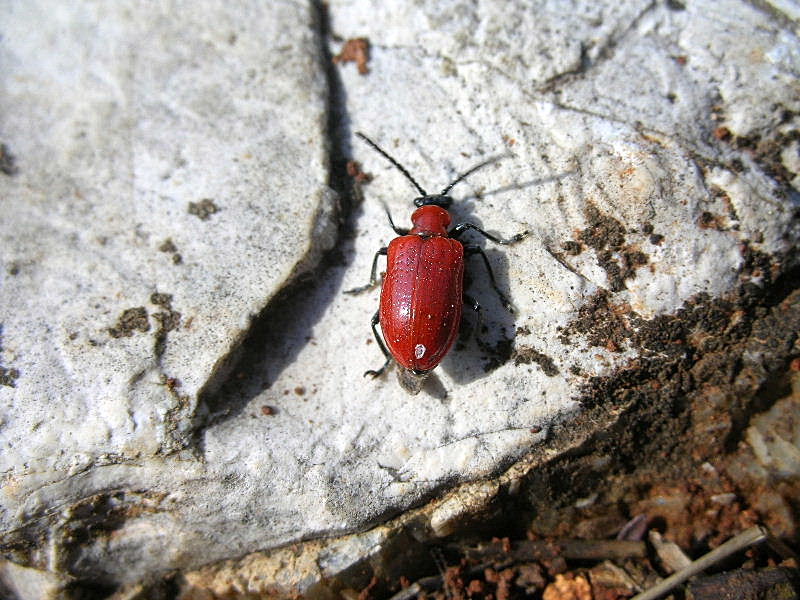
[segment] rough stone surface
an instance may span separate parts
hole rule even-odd
[[[92,561],[115,555],[114,563],[133,577],[170,564],[149,547],[185,518],[170,513],[194,477],[206,477],[203,456],[190,448],[199,414],[198,391],[213,383],[224,361],[271,297],[298,273],[308,269],[333,241],[333,196],[326,186],[328,153],[325,138],[326,81],[320,63],[316,12],[309,6],[252,3],[235,11],[222,3],[172,4],[154,12],[132,3],[71,6],[32,2],[9,4],[2,15],[0,138],[15,167],[0,175],[2,286],[0,309],[3,381],[0,391],[2,497],[0,523],[12,548],[22,547],[27,562],[55,570],[94,572]],[[79,560],[72,554],[71,539],[85,518],[119,531],[116,539]],[[185,555],[179,535],[169,556]],[[95,515],[75,514],[78,505],[96,510]],[[44,552],[48,537],[56,552]]]
[[[365,283],[374,252],[393,236],[380,203],[385,200],[398,225],[404,225],[416,193],[400,174],[363,144],[348,149],[374,179],[362,186],[364,201],[353,216],[357,239],[343,226],[336,256],[328,256],[309,284],[296,279],[330,243],[324,70],[331,68],[321,45],[321,14],[303,4],[169,6],[161,15],[128,6],[49,10],[36,3],[18,4],[2,18],[0,134],[5,165],[0,180],[2,255],[2,526],[6,551],[18,563],[114,584],[172,568],[187,568],[299,540],[363,529],[463,482],[492,476],[542,443],[553,424],[572,419],[588,382],[630,364],[643,353],[641,329],[698,298],[720,298],[742,283],[769,286],[796,239],[799,40],[775,5],[771,13],[742,2],[671,2],[512,4],[445,2],[420,4],[332,0],[327,11],[332,39],[369,39],[367,69],[340,61],[330,73],[334,146],[361,130],[400,160],[429,192],[440,189],[466,169],[492,155],[511,154],[455,187],[455,218],[507,235],[529,230],[526,240],[501,250],[485,246],[500,286],[512,297],[518,313],[509,316],[492,293],[479,261],[470,265],[470,292],[484,307],[483,328],[458,344],[418,396],[408,396],[393,380],[366,380],[359,375],[383,360],[368,329],[378,292],[344,296],[342,291]],[[490,481],[439,505],[433,529],[447,533],[463,502],[484,506],[497,489]],[[362,537],[351,545],[368,557],[381,540]],[[225,369],[245,333],[249,336],[230,378]],[[224,582],[229,575],[211,570],[205,576]]]
[[[21,566],[6,560],[0,560],[0,596],[7,598],[51,598],[63,597],[67,586],[70,582],[70,578],[51,572]]]

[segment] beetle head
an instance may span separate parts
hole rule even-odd
[[[452,205],[453,199],[449,195],[441,194],[434,194],[432,195],[426,195],[418,197],[414,200],[414,206],[419,207],[431,205],[438,206],[446,210]]]

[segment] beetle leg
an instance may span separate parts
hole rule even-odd
[[[490,279],[491,285],[505,307],[509,312],[514,313],[514,309],[513,305],[510,301],[499,288],[496,282],[492,268],[484,251],[480,246],[474,245],[465,245],[465,254],[470,255],[478,254],[482,258]]]
[[[525,231],[515,235],[507,239],[497,237],[483,230],[474,224],[465,222],[456,225],[450,233],[450,237],[456,239],[466,230],[471,229],[479,233],[488,239],[496,243],[503,245],[509,245],[518,242],[528,235],[529,231]]]
[[[386,213],[391,226],[395,233],[399,236],[403,236],[408,234],[410,230],[406,228],[397,227],[394,223],[390,212],[388,207],[384,202],[383,206]]]
[[[368,284],[347,290],[343,293],[354,295],[372,288],[377,284],[377,263],[379,255],[387,255],[388,249],[386,246],[378,250],[375,255],[372,263],[370,280]]]
[[[377,330],[377,326],[379,322],[379,310],[372,316],[371,324],[374,336],[382,352],[386,358],[386,360],[382,367],[377,370],[369,370],[364,373],[364,376],[370,375],[373,378],[379,377],[383,373],[393,360],[391,355],[387,349]]]

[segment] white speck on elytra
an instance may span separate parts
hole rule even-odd
[[[426,347],[422,344],[417,344],[414,350],[416,359],[421,359],[424,355],[426,351]]]

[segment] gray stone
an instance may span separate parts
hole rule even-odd
[[[13,386],[0,387],[3,485],[0,521],[6,542],[33,540],[13,557],[21,564],[109,583],[130,582],[173,568],[186,569],[297,541],[363,530],[458,484],[491,477],[547,439],[550,425],[572,418],[587,377],[610,374],[642,353],[629,339],[599,347],[577,324],[582,307],[602,296],[631,321],[672,313],[697,294],[723,295],[739,284],[747,249],[780,258],[798,239],[792,223],[796,162],[782,142],[797,126],[797,37],[780,19],[742,2],[632,3],[476,4],[451,1],[424,4],[331,0],[331,32],[341,39],[367,37],[372,45],[368,75],[343,62],[334,68],[346,102],[334,108],[335,136],[363,131],[403,163],[427,191],[437,191],[469,167],[491,156],[510,154],[453,188],[455,216],[506,236],[528,230],[525,241],[486,254],[518,311],[508,315],[492,292],[479,261],[470,264],[472,294],[484,307],[484,332],[457,345],[417,396],[409,396],[393,380],[360,377],[383,361],[368,326],[379,292],[350,296],[341,291],[366,283],[374,251],[393,238],[380,201],[403,227],[417,193],[390,164],[356,139],[352,155],[374,176],[355,215],[359,237],[337,241],[348,262],[327,260],[308,284],[299,279],[333,243],[333,195],[328,189],[325,65],[315,10],[299,4],[173,4],[158,15],[132,4],[52,10],[47,3],[16,4],[2,20],[0,140],[15,158],[16,174],[0,176],[2,256],[2,363]],[[467,513],[485,507],[499,488],[480,481],[433,508],[427,525],[443,536]],[[333,572],[375,552],[384,536],[379,529],[347,540]],[[301,568],[304,590],[319,579]],[[234,371],[235,352],[252,329]],[[218,582],[234,577],[212,569]]]
[[[0,391],[3,483],[0,522],[7,537],[31,528],[56,545],[51,555],[42,547],[26,560],[45,568],[81,571],[66,548],[75,522],[90,517],[72,508],[92,506],[95,520],[128,519],[127,508],[155,514],[127,521],[133,528],[88,554],[102,561],[106,550],[135,579],[145,570],[169,566],[150,545],[169,531],[170,511],[160,502],[205,472],[200,454],[187,454],[202,409],[197,403],[198,392],[212,384],[252,321],[279,289],[313,266],[334,240],[333,194],[327,187],[328,160],[325,133],[326,82],[319,61],[315,10],[303,6],[250,4],[237,10],[221,3],[172,4],[159,13],[131,3],[60,7],[44,3],[17,3],[4,9],[0,55],[4,92],[0,114],[0,136],[16,172],[0,176],[2,272],[2,364],[8,379]]]

